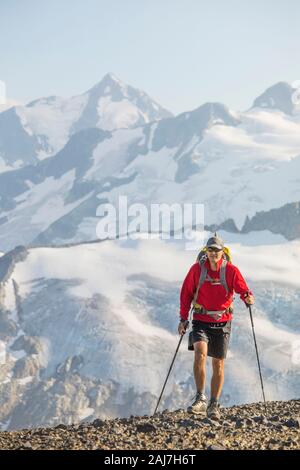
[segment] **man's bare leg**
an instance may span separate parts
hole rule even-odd
[[[206,371],[207,344],[207,343],[203,341],[199,341],[194,344],[194,375],[197,391],[196,399],[192,405],[188,409],[188,411],[197,414],[205,414],[207,409],[207,401],[204,394],[205,389]]]
[[[197,392],[203,393],[205,392],[206,372],[207,345],[206,341],[199,341],[194,344],[194,376]]]
[[[212,363],[213,373],[211,383],[211,398],[207,409],[207,413],[208,417],[216,419],[220,419],[219,401],[218,401],[221,394],[222,388],[224,381],[224,359],[220,359],[212,358]]]
[[[225,359],[222,359],[212,358],[212,363],[213,373],[211,381],[211,398],[218,400],[220,397],[224,381],[224,365]]]

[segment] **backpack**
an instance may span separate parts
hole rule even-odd
[[[195,302],[198,296],[199,290],[205,281],[207,280],[214,284],[221,284],[224,288],[227,295],[229,291],[226,279],[226,267],[228,262],[232,263],[231,262],[231,255],[230,251],[228,247],[223,247],[223,259],[220,270],[220,282],[213,279],[208,275],[207,270],[205,263],[207,259],[207,248],[203,247],[200,251],[197,257],[196,262],[200,263],[201,272],[197,289],[194,296],[193,303],[194,308],[200,308],[201,306]]]

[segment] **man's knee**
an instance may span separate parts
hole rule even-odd
[[[213,371],[215,374],[222,375],[224,372],[224,365],[225,359],[222,359],[212,358],[212,363]]]
[[[196,342],[194,344],[195,362],[197,363],[201,362],[205,362],[207,355],[207,344],[204,342]]]

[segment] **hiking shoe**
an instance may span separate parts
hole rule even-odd
[[[205,395],[202,393],[197,392],[196,397],[195,395],[195,400],[192,404],[192,405],[188,407],[187,411],[191,413],[200,414],[204,414],[206,413],[207,405],[207,401]]]
[[[207,416],[210,418],[220,419],[220,403],[219,405],[218,401],[212,400],[211,399],[207,408]]]

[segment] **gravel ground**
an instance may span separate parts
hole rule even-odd
[[[188,450],[205,449],[220,450],[227,449],[240,450],[252,449],[291,450],[300,449],[300,400],[293,400],[286,402],[268,402],[265,409],[262,403],[250,404],[222,409],[221,417],[218,421],[190,414],[181,409],[171,412],[166,410],[151,417],[147,416],[105,420],[98,419],[93,422],[70,426],[60,425],[54,428],[41,428],[17,431],[0,432],[0,449],[41,449],[45,450],[58,449],[114,450],[118,449],[127,450],[183,449]]]

